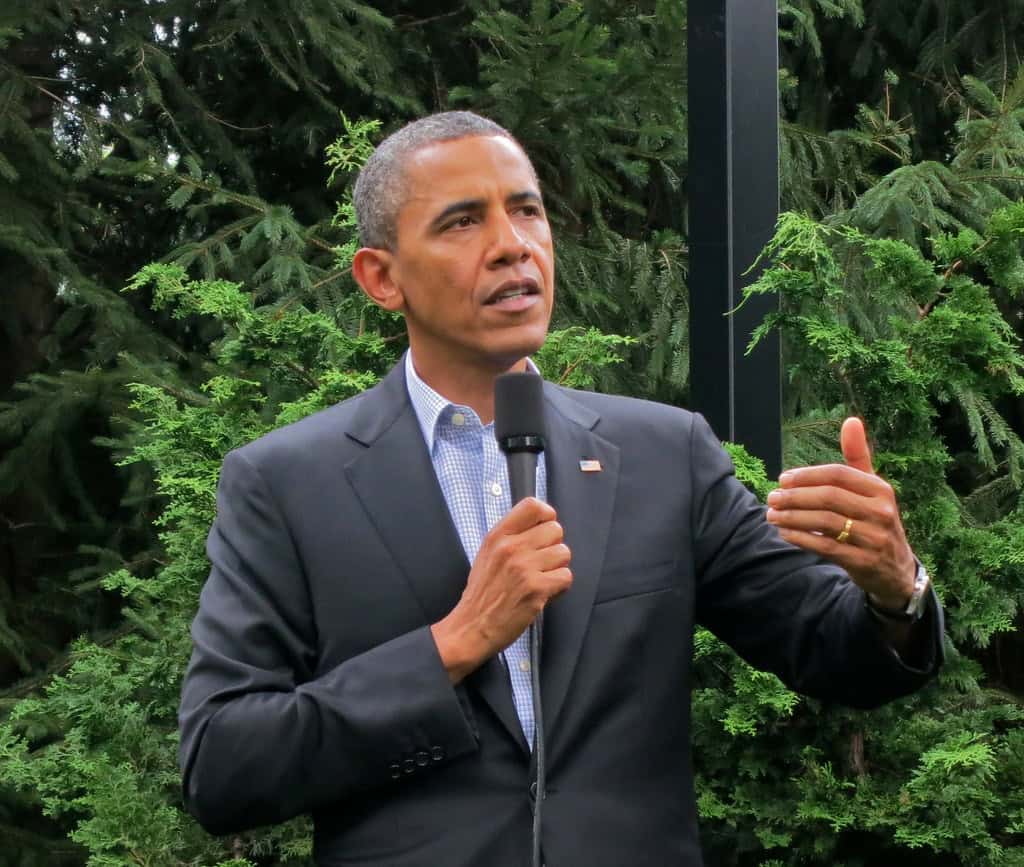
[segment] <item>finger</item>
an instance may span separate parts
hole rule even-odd
[[[550,599],[566,591],[571,587],[573,580],[573,576],[570,568],[565,566],[544,572],[543,576],[551,591],[548,597]]]
[[[841,449],[845,460],[848,465],[865,473],[873,474],[872,460],[864,426],[860,418],[850,417],[845,420],[841,429],[840,439]]]
[[[768,521],[780,529],[795,530],[820,534],[837,539],[846,528],[847,516],[829,511],[781,510],[769,509],[766,516]],[[877,529],[867,522],[854,520],[844,543],[858,545],[868,548],[874,548],[882,543]]]
[[[871,553],[862,548],[845,543],[841,543],[831,536],[819,535],[805,531],[782,528],[778,531],[784,540],[803,549],[817,554],[840,566],[851,574],[869,569],[871,565]]]
[[[525,550],[537,550],[560,544],[564,536],[563,528],[556,520],[542,522],[517,535],[517,543]]]
[[[831,486],[816,486],[787,489],[777,489],[769,494],[767,502],[772,509],[780,511],[791,511],[798,510],[822,512],[832,512],[839,515],[859,520],[875,520],[878,510],[878,501],[871,497],[865,497],[842,488]]]
[[[541,523],[555,521],[556,513],[552,506],[534,497],[526,497],[518,503],[495,525],[492,531],[500,535],[513,535],[522,533]]]
[[[780,487],[788,489],[813,486],[833,486],[846,489],[860,495],[871,497],[884,496],[891,492],[891,488],[886,481],[875,475],[844,464],[830,464],[796,468],[784,472],[779,479]]]
[[[546,572],[568,566],[571,560],[571,551],[565,544],[557,544],[537,550],[531,558],[531,565],[540,572]]]

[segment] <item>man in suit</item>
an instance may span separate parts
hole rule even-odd
[[[538,472],[538,497],[510,506],[506,471],[492,433],[494,378],[526,367],[547,333],[554,292],[554,254],[536,175],[523,150],[505,130],[476,115],[458,112],[422,119],[383,142],[360,175],[355,194],[363,245],[353,261],[354,276],[373,301],[406,317],[411,351],[376,388],[228,454],[207,549],[212,566],[193,628],[194,652],[183,688],[181,757],[186,804],[208,829],[221,833],[312,812],[318,864],[522,867],[530,861],[534,732],[524,631],[539,612],[545,612],[541,683],[548,761],[542,849],[548,867],[700,865],[688,733],[692,629],[701,621],[748,659],[808,695],[867,708],[911,691],[933,674],[941,660],[942,614],[905,539],[891,488],[872,474],[862,426],[851,420],[842,431],[847,465],[791,470],[765,511],[735,478],[729,461],[704,420],[677,408],[544,385],[547,447]]]

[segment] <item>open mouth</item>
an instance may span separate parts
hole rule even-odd
[[[485,301],[485,305],[497,305],[520,297],[540,294],[540,288],[535,280],[528,278],[527,279],[515,280],[504,283],[491,293]]]

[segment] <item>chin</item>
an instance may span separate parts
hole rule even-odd
[[[522,339],[511,341],[506,346],[492,347],[491,356],[500,361],[500,365],[506,370],[523,359],[533,355],[543,346],[546,338],[546,327],[542,333],[534,335],[523,335]]]

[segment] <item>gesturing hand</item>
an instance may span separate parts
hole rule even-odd
[[[769,494],[767,519],[779,528],[780,535],[793,544],[818,554],[844,568],[855,582],[883,607],[895,609],[903,607],[913,591],[916,563],[906,538],[892,487],[873,472],[870,452],[862,422],[856,418],[847,418],[843,425],[840,438],[845,464],[820,465],[789,470],[780,475],[780,488]]]
[[[552,506],[534,498],[527,498],[518,503],[485,537],[477,554],[460,601],[448,616],[431,627],[442,660],[453,682],[458,682],[487,659],[509,646],[519,637],[551,599],[563,592],[571,585],[570,551],[562,541],[563,532]]]

